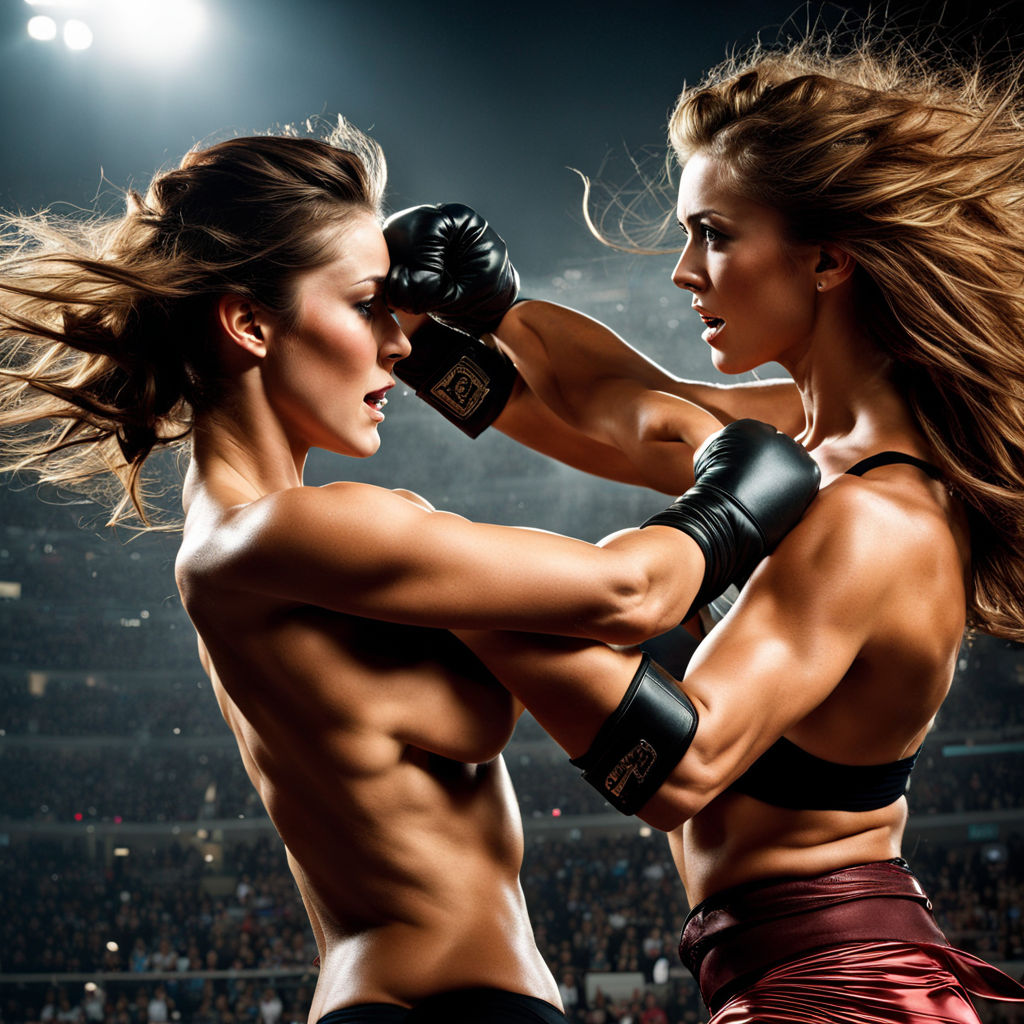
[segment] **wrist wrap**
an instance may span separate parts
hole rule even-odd
[[[501,351],[457,329],[431,318],[413,332],[414,347],[411,355],[395,363],[395,375],[415,389],[416,394],[472,438],[476,438],[504,409],[515,383],[518,373],[512,360]]]
[[[582,770],[582,777],[622,814],[635,814],[656,792],[686,752],[696,731],[698,720],[696,709],[667,672],[645,653],[640,665],[618,707],[602,725],[586,753],[570,762]]]
[[[765,552],[765,540],[755,523],[738,517],[730,501],[713,487],[703,487],[699,481],[666,509],[649,518],[642,526],[663,525],[670,526],[687,534],[698,544],[705,558],[705,572],[699,591],[681,621],[686,621],[699,609],[718,596],[733,582],[742,585]]]

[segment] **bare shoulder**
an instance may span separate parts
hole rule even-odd
[[[176,565],[179,587],[198,580],[230,588],[243,585],[267,573],[294,573],[328,556],[341,561],[364,562],[370,552],[381,552],[387,537],[393,538],[413,526],[416,518],[428,514],[432,506],[411,492],[395,491],[369,484],[342,482],[316,487],[296,487],[275,492],[251,502],[224,509],[204,508],[187,517],[183,541]]]
[[[890,746],[902,750],[906,736],[920,730],[945,691],[962,630],[965,610],[963,565],[956,538],[934,487],[879,471],[869,479],[843,475],[826,485],[800,522],[754,572],[732,610],[701,644],[683,681],[689,695],[710,708],[726,708],[739,724],[723,733],[712,753],[726,751],[733,766],[746,763],[750,751],[762,750],[802,722],[849,701],[859,708],[871,692],[889,711],[899,699],[904,702],[898,722],[905,726]],[[846,685],[852,680],[869,680],[864,686]],[[908,679],[916,680],[914,688],[898,684]],[[879,760],[887,760],[892,752],[879,751]],[[836,735],[850,735],[845,725]]]
[[[824,487],[802,521],[784,540],[770,562],[775,584],[805,603],[806,614],[815,615],[814,608],[845,620],[855,617],[864,623],[885,621],[891,624],[922,614],[948,617],[950,630],[956,631],[965,601],[955,599],[963,594],[966,552],[959,534],[956,514],[942,488],[907,466],[876,470],[868,477],[839,476]]]
[[[961,565],[961,553],[958,543],[957,510],[943,487],[914,468],[899,464],[876,469],[868,476],[842,475],[830,483],[821,493],[821,512],[834,520],[840,536],[856,542],[858,550],[889,562],[893,569],[937,570],[942,566]]]

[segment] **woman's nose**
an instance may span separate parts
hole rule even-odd
[[[696,292],[701,290],[704,286],[704,278],[698,267],[695,266],[688,246],[681,254],[672,273],[671,278],[674,284],[679,288]]]

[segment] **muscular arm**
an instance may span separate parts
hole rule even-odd
[[[206,554],[204,570],[223,584],[299,604],[309,604],[368,618],[422,626],[527,630],[596,638],[615,643],[634,643],[676,625],[692,601],[704,576],[704,558],[697,544],[686,534],[663,526],[623,531],[602,547],[543,531],[473,523],[386,489],[347,482],[319,488],[296,488],[271,495],[234,514],[221,552]]]
[[[794,435],[804,422],[793,383],[724,389],[675,379],[594,320],[549,302],[527,301],[513,306],[519,282],[502,239],[477,212],[460,204],[421,205],[392,215],[383,228],[392,261],[386,285],[387,300],[413,344],[413,354],[396,371],[422,398],[472,436],[492,422],[518,441],[589,472],[678,494],[692,483],[691,454],[709,432],[731,419],[754,418]],[[445,389],[456,373],[465,383],[467,400],[453,404]],[[477,340],[492,333],[501,354]],[[428,312],[442,322],[424,324]]]
[[[803,413],[794,384],[784,380],[723,386],[680,380],[634,349],[604,325],[576,311],[547,302],[527,300],[511,308],[497,330],[498,344],[514,359],[522,379],[495,425],[510,437],[534,449],[592,473],[676,494],[692,484],[692,453],[712,419],[723,423],[745,417],[762,420],[793,436],[803,428]]]
[[[179,552],[179,582],[187,602],[197,583],[265,595],[276,604],[310,605],[371,619],[428,627],[516,629],[634,644],[681,622],[696,599],[706,601],[748,574],[796,522],[817,493],[820,475],[817,465],[799,445],[764,423],[740,421],[726,426],[703,446],[697,461],[697,483],[641,528],[622,531],[600,547],[542,531],[472,523],[396,491],[355,483],[287,488],[227,510],[205,509],[211,522],[188,531],[196,540]],[[205,516],[190,508],[195,525]]]
[[[893,581],[926,578],[935,571],[935,538],[926,531],[880,560],[876,554],[877,536],[894,528],[892,506],[845,484],[818,501],[800,524],[754,574],[733,611],[701,645],[680,685],[697,710],[699,722],[692,744],[659,791],[639,812],[639,818],[668,831],[699,811],[734,780],[780,736],[823,704],[873,637],[886,628],[896,606],[907,602],[907,588]],[[615,710],[641,659],[638,654],[573,640],[459,632],[461,638],[528,709],[572,758],[584,754],[604,720]]]

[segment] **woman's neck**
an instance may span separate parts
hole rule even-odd
[[[192,457],[182,499],[186,512],[193,498],[201,489],[218,502],[227,505],[247,503],[281,490],[300,486],[308,447],[296,448],[290,441],[277,418],[265,410],[253,410],[249,404],[228,402],[209,412],[197,415],[192,435]]]
[[[917,432],[911,412],[892,375],[892,359],[860,325],[852,311],[837,303],[835,308],[821,317],[811,341],[791,364],[787,366],[800,392],[805,414],[805,429],[799,440],[810,450],[833,447],[855,450],[862,446],[870,447],[889,437],[891,443],[904,436],[915,436]]]

